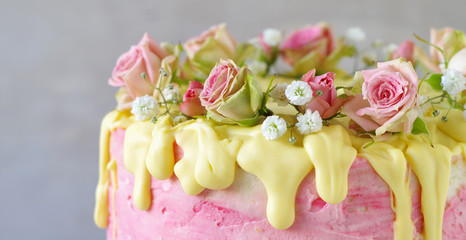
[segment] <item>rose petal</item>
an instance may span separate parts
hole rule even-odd
[[[381,126],[379,125],[366,116],[361,116],[356,113],[359,109],[365,108],[370,106],[367,100],[364,100],[362,94],[358,94],[350,100],[343,105],[343,107],[342,112],[348,116],[348,117],[354,121],[366,131],[372,131]]]

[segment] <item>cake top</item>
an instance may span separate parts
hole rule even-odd
[[[221,124],[235,124],[246,127],[261,124],[264,137],[269,140],[276,140],[294,127],[303,135],[319,132],[323,125],[344,124],[354,135],[372,137],[375,141],[388,139],[393,133],[418,134],[429,134],[424,119],[424,115],[438,117],[445,122],[453,108],[462,111],[466,120],[466,39],[463,32],[449,28],[431,30],[430,43],[415,35],[421,43],[430,46],[430,56],[408,39],[398,46],[384,44],[380,41],[372,42],[369,48],[359,48],[366,35],[360,28],[351,28],[344,37],[336,38],[329,24],[321,23],[295,30],[284,38],[281,31],[274,29],[266,29],[256,38],[244,43],[238,43],[227,30],[225,24],[217,25],[179,45],[168,43],[158,44],[146,33],[140,42],[119,58],[109,81],[109,85],[121,87],[117,94],[118,110],[130,109],[136,121],[155,121],[165,115],[169,115],[175,124],[191,119],[206,118]],[[354,69],[350,72],[338,68],[338,62],[344,57],[354,58]],[[416,65],[427,73],[420,79],[415,70]],[[287,121],[282,117],[282,113],[297,116]],[[289,141],[293,143],[295,139],[290,130]],[[364,62],[362,70],[357,67]]]
[[[345,37],[335,38],[331,27],[324,23],[295,30],[283,39],[281,31],[266,28],[255,40],[238,44],[223,24],[215,26],[201,34],[188,40],[183,46],[167,43],[158,44],[145,33],[141,42],[119,58],[108,84],[121,88],[117,94],[118,107],[104,118],[102,125],[100,165],[101,170],[97,192],[95,218],[98,225],[103,227],[107,225],[106,199],[109,170],[112,166],[108,153],[108,140],[111,131],[118,127],[126,128],[124,150],[125,167],[135,175],[134,204],[139,210],[149,209],[151,202],[150,175],[159,180],[169,179],[174,173],[186,194],[195,195],[206,189],[223,190],[233,183],[236,166],[259,178],[267,190],[267,217],[272,226],[279,229],[285,229],[293,225],[295,196],[299,185],[306,175],[315,168],[317,192],[324,201],[334,204],[343,201],[347,195],[348,170],[357,156],[365,158],[394,193],[396,218],[394,230],[399,239],[412,239],[413,222],[408,211],[411,204],[407,172],[411,170],[415,173],[422,188],[430,190],[422,192],[426,239],[438,239],[442,232],[443,211],[447,197],[452,156],[462,155],[466,159],[466,38],[462,31],[445,28],[440,30],[432,29],[430,42],[416,36],[420,43],[430,47],[430,56],[411,41],[405,41],[397,47],[376,41],[367,48],[359,48],[366,35],[360,28],[350,29]],[[338,61],[344,57],[353,57],[354,69],[348,72],[338,68]],[[175,162],[175,145],[179,146],[185,154]],[[416,65],[426,72],[420,79],[415,70]]]

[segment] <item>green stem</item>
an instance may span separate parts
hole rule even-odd
[[[430,73],[429,73],[425,74],[425,75],[421,80],[418,86],[417,94],[418,93],[419,95],[420,88],[423,82],[424,82],[428,75],[430,75]]]
[[[154,88],[158,91],[159,91],[160,94],[162,98],[164,106],[165,106],[167,112],[170,116],[171,117],[174,119],[174,116],[170,113],[170,109],[166,100],[163,94],[161,89],[159,88]]]

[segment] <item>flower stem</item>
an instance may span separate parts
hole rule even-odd
[[[174,116],[171,114],[170,109],[166,100],[161,89],[159,88],[154,88],[158,91],[159,91],[160,94],[162,98],[163,102],[164,105],[166,109],[166,114],[167,112],[170,116],[171,117],[174,119]]]
[[[163,104],[166,109],[166,112],[163,114],[169,114],[174,120],[174,116],[171,114],[170,109],[166,100],[161,89],[157,87],[156,87],[150,83],[147,79],[147,74],[143,72],[141,75],[141,76],[146,83],[154,89],[158,91],[160,94],[163,100]]]

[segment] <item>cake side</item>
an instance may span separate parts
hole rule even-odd
[[[151,178],[152,204],[146,212],[136,208],[133,202],[134,176],[125,169],[123,157],[124,130],[118,129],[111,134],[110,149],[111,158],[116,160],[117,165],[116,170],[118,187],[114,197],[109,197],[109,213],[115,211],[116,215],[110,214],[109,218],[108,239],[126,239],[130,237],[138,239],[214,239],[246,239],[366,239],[370,238],[383,239],[393,239],[393,223],[395,216],[391,206],[391,191],[365,159],[357,158],[352,165],[348,177],[348,196],[343,202],[336,204],[328,204],[319,197],[316,189],[314,172],[309,173],[300,185],[296,198],[296,219],[294,224],[286,230],[277,230],[268,223],[265,212],[267,197],[264,187],[258,179],[237,167],[235,182],[229,187],[220,191],[206,190],[196,196],[189,196],[183,190],[178,180],[174,177],[163,181]],[[462,227],[466,222],[466,218],[462,213],[466,208],[466,189],[461,186],[461,190],[447,201],[443,223],[443,239],[463,239],[466,235]],[[413,194],[412,201],[413,207],[412,218],[416,227],[413,235],[417,238],[421,236],[423,225],[423,219],[420,208],[420,187],[414,173],[410,179],[410,188]],[[113,195],[114,181],[109,188],[109,196]],[[462,161],[461,157],[454,160]]]

